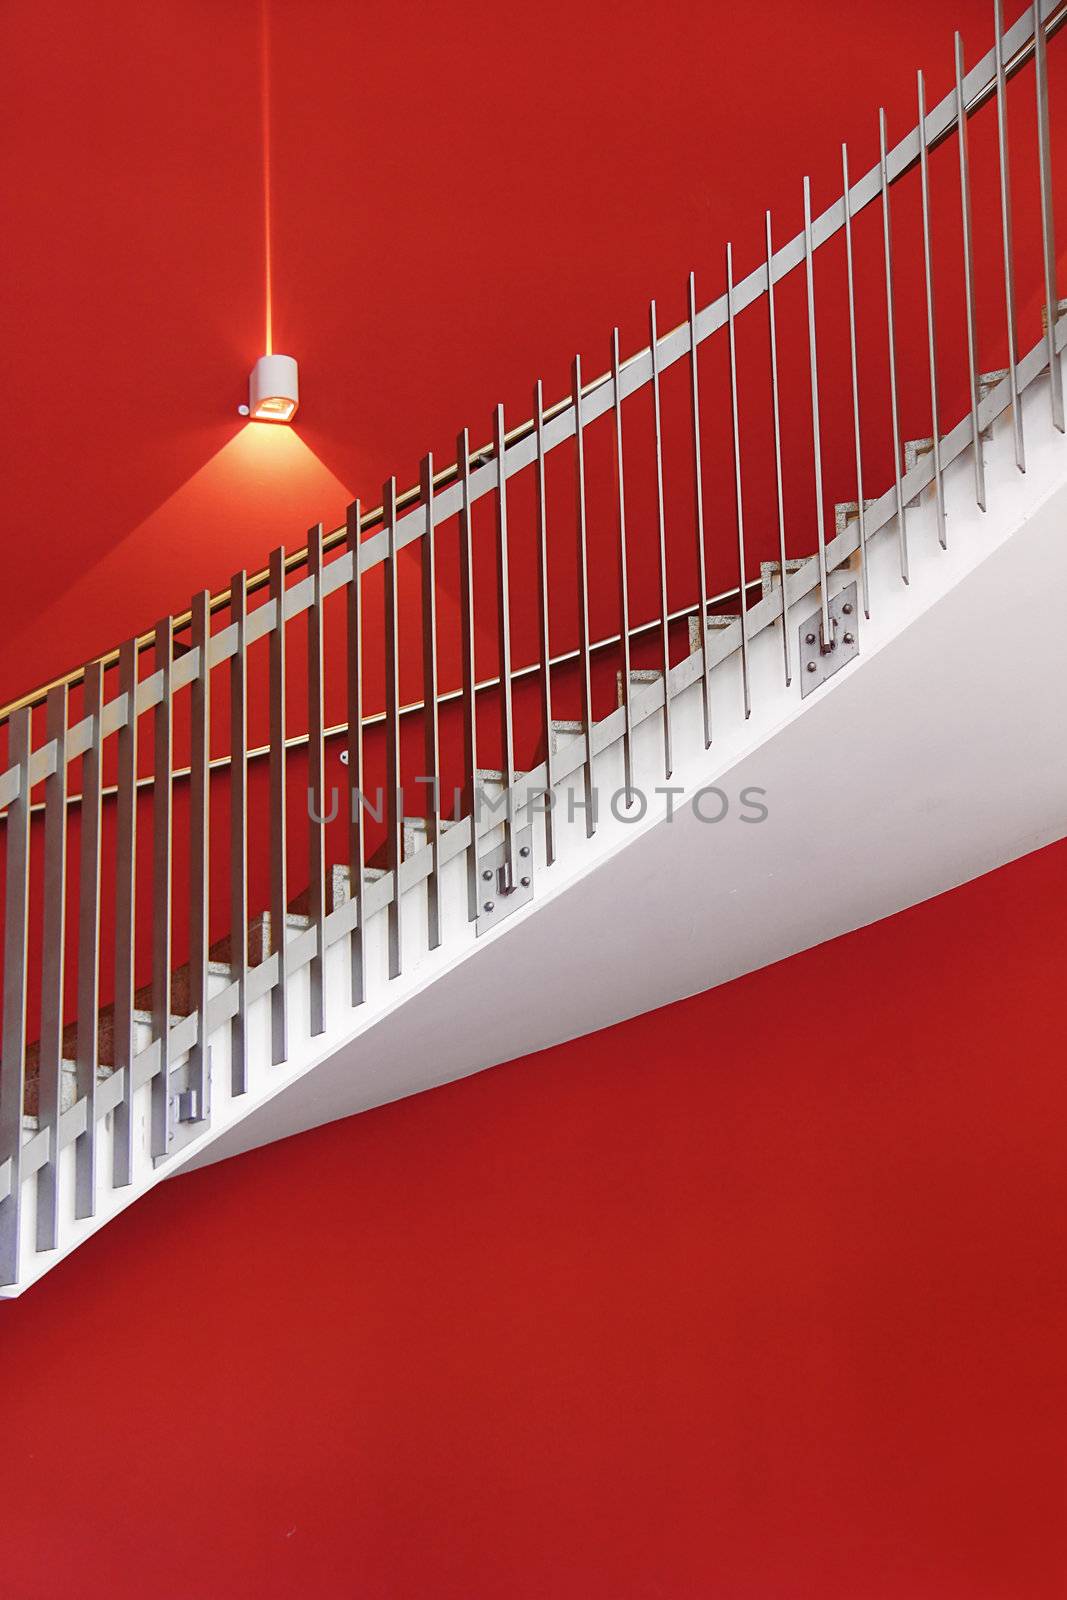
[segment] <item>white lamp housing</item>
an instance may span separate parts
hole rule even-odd
[[[290,422],[296,414],[299,402],[298,362],[289,355],[272,354],[260,357],[250,375],[248,413],[253,420]]]

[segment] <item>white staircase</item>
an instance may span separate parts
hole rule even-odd
[[[24,1039],[26,912],[19,869],[34,785],[132,724],[186,686],[194,693],[218,666],[239,660],[254,627],[275,639],[304,610],[318,627],[325,598],[381,562],[394,580],[400,545],[432,539],[435,523],[539,464],[548,452],[679,360],[766,291],[757,272],[712,306],[598,385],[512,441],[457,477],[404,516],[386,503],[382,536],[360,541],[359,517],[342,556],[324,564],[320,543],[300,584],[272,581],[273,605],[197,642],[90,715],[34,749],[28,713],[16,712],[0,798],[8,806],[3,1093],[9,1131],[17,1095],[18,1145],[0,1153],[0,1236],[5,1243],[3,1296],[15,1296],[155,1183],[179,1171],[464,1075],[704,989],[948,888],[1067,831],[1066,640],[1060,596],[1067,592],[1067,446],[1058,413],[1062,318],[1008,371],[974,375],[979,408],[940,437],[905,442],[899,477],[874,498],[839,502],[818,550],[782,563],[762,561],[759,597],[730,614],[690,606],[687,648],[664,669],[618,671],[618,707],[595,721],[548,714],[543,761],[526,773],[479,768],[471,745],[472,776],[497,810],[432,820],[395,814],[381,859],[363,859],[355,896],[350,866],[319,860],[321,890],[273,901],[237,940],[203,941],[166,985],[168,1026],[161,1026],[159,978],[126,996],[88,1028],[72,1023],[46,1043]],[[991,54],[966,77],[964,103],[980,102],[998,64]],[[917,165],[915,133],[888,155],[893,182]],[[952,95],[927,118],[930,142],[956,125]],[[1034,48],[1025,16],[1003,39],[1003,58]],[[846,221],[840,200],[811,228],[818,247]],[[309,727],[311,772],[323,741],[321,684]],[[871,174],[850,189],[852,215],[879,195]],[[773,259],[780,278],[805,259],[795,240]],[[905,504],[910,582],[901,582],[899,502]],[[975,505],[975,439],[984,463],[986,511]],[[942,549],[934,500],[940,465],[948,545]],[[399,710],[394,685],[385,731],[399,752]],[[837,618],[833,645],[821,651],[823,613]],[[1026,474],[1015,464],[1016,423],[1026,438]],[[669,718],[673,764],[664,774],[665,721]],[[871,615],[862,606],[864,563]]]

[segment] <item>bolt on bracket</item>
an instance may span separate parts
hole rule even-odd
[[[518,857],[519,879],[512,885],[508,885],[506,856],[503,842],[482,854],[478,862],[478,914],[475,933],[480,936],[533,899],[533,828],[528,826],[515,832],[516,848]]]
[[[823,650],[821,640],[821,613],[817,611],[799,626],[801,694],[803,698],[818,688],[859,654],[859,614],[857,585],[854,581],[828,602],[833,640],[831,649]]]

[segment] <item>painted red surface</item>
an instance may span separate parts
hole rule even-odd
[[[0,191],[4,194],[3,329],[5,582],[0,643],[0,702],[185,608],[195,587],[222,588],[237,567],[261,568],[272,545],[302,546],[310,522],[338,525],[350,494],[374,506],[389,472],[410,484],[425,448],[450,462],[460,426],[484,443],[498,399],[515,422],[529,415],[534,377],[558,399],[578,349],[589,377],[605,369],[614,321],[626,353],[646,342],[648,297],[659,296],[661,328],[680,320],[691,267],[706,299],[722,291],[724,241],[733,238],[739,277],[762,259],[764,207],[772,207],[779,242],[801,224],[801,175],[811,173],[816,210],[835,194],[844,139],[857,175],[877,157],[876,106],[887,105],[891,139],[915,123],[915,67],[925,67],[931,104],[951,87],[953,27],[961,27],[971,61],[992,43],[988,0],[899,1],[843,18],[839,5],[712,7],[681,0],[658,6],[547,1],[532,20],[491,5],[354,7],[339,0],[268,0],[274,343],[300,358],[304,401],[295,431],[259,429],[236,418],[248,370],[264,346],[263,117],[260,89],[262,0],[84,6],[40,0],[8,8],[0,86]],[[783,402],[792,549],[813,548],[805,322],[799,282],[781,291]],[[828,500],[853,495],[840,251],[820,260]],[[857,225],[871,473],[883,464],[888,436],[877,215]],[[732,583],[732,469],[723,451],[726,390],[721,341],[705,365],[711,581]],[[915,197],[896,208],[903,389],[915,397],[904,434],[928,432]],[[1037,327],[1032,88],[1021,80],[1012,99],[1021,323],[1030,343]],[[752,559],[775,543],[763,370],[742,393]],[[961,349],[955,154],[934,155],[943,345]],[[977,215],[985,366],[1002,360],[998,219],[994,209]],[[675,601],[691,598],[688,466],[669,517]],[[632,518],[652,506],[645,402],[629,425]],[[687,438],[683,376],[664,398],[667,435]],[[995,158],[989,117],[974,150],[977,183],[989,184]],[[562,462],[556,541],[569,547],[570,462]],[[766,334],[760,317],[740,330],[745,371],[754,368]],[[594,584],[593,623],[614,621],[614,578]],[[614,548],[608,505],[589,530],[595,554]],[[514,562],[520,580],[533,547],[517,519]],[[569,552],[560,554],[560,604],[570,605]],[[635,556],[637,590],[655,578],[649,562]],[[593,445],[589,472],[608,474]]]
[[[666,1012],[162,1187],[1,1316],[3,1594],[18,1598],[369,1595],[385,1600],[702,1597],[730,1600],[1057,1600],[1067,1588],[1063,1031],[1051,997],[1062,985],[1067,848],[1058,846],[920,909]],[[843,138],[858,172],[875,158],[878,103],[896,136],[914,121],[915,66],[927,68],[931,102],[949,88],[953,26],[974,59],[991,41],[988,0],[842,7],[546,4],[528,12],[271,0],[275,345],[300,357],[305,400],[295,430],[255,430],[234,415],[264,336],[259,3],[35,1],[6,12],[0,104],[5,470],[0,700],[113,644],[322,520],[336,525],[352,493],[373,504],[388,472],[412,482],[424,448],[450,460],[458,426],[486,440],[494,402],[524,417],[535,374],[559,397],[574,350],[598,373],[616,320],[627,350],[645,342],[648,296],[675,322],[689,268],[718,293],[726,237],[746,272],[760,259],[764,206],[785,238],[800,224],[800,176],[811,172],[817,207],[832,196]],[[808,535],[803,340],[783,354],[792,512]],[[910,360],[921,360],[915,211],[898,216]],[[831,498],[849,496],[847,410],[825,416]],[[725,586],[732,504],[728,473],[708,483]],[[989,367],[1003,359],[994,269],[980,287]],[[1020,168],[1015,220],[1033,265],[1033,168]],[[936,159],[947,250],[956,249],[951,154]],[[768,536],[768,480],[750,474],[753,550]],[[1020,84],[1012,159],[1028,161],[1032,106]],[[743,393],[755,452],[767,450],[765,403]],[[996,215],[975,219],[987,261],[997,258]],[[859,238],[858,263],[876,284],[877,239]],[[876,456],[887,420],[874,402],[866,413]],[[1031,338],[1039,304],[1029,278],[1020,291]],[[820,290],[840,312],[840,262]],[[960,345],[949,297],[941,338]],[[633,425],[638,478],[648,444]],[[871,340],[870,383],[885,379]]]
[[[730,1596],[753,1600],[1059,1600],[1067,1585],[1067,1315],[1062,986],[1067,846],[1062,843],[902,915],[662,1012],[163,1185],[0,1315],[5,1455],[3,1593],[25,1600],[68,1594],[112,1600],[375,1596],[385,1600],[600,1600]]]
[[[659,296],[661,330],[683,315],[686,273],[696,268],[702,301],[722,291],[724,240],[734,240],[737,278],[761,260],[765,206],[780,244],[801,224],[801,175],[811,173],[816,213],[838,190],[841,140],[848,139],[853,178],[877,155],[876,106],[886,104],[891,141],[915,121],[915,66],[925,67],[931,105],[950,87],[954,25],[973,62],[992,40],[988,0],[872,8],[842,28],[836,6],[715,8],[674,0],[667,7],[544,4],[534,27],[482,4],[452,12],[274,0],[91,8],[44,0],[12,9],[0,71],[0,180],[6,223],[0,299],[5,376],[4,588],[0,603],[0,703],[185,607],[194,588],[223,588],[237,568],[259,569],[275,544],[302,547],[309,523],[339,524],[352,494],[373,506],[388,472],[410,483],[427,445],[447,464],[461,423],[486,441],[495,400],[521,420],[540,372],[550,401],[564,393],[576,349],[588,378],[604,369],[616,319],[624,354],[646,342],[648,296]],[[807,328],[801,273],[778,287],[787,536],[791,554],[815,550]],[[778,546],[763,306],[737,324],[749,577]],[[817,261],[826,507],[856,494],[841,240]],[[880,213],[872,206],[855,224],[867,489],[891,483]],[[704,347],[701,366],[708,581],[712,593],[737,582],[728,380],[722,336]],[[917,185],[914,174],[893,205],[903,437],[930,432]],[[679,364],[662,383],[669,603],[693,603],[697,590],[687,370]],[[963,410],[958,180],[954,145],[931,156],[944,419]],[[632,620],[657,614],[659,588],[650,403],[645,392],[625,405]],[[295,429],[246,425],[235,416],[248,370],[265,343],[264,143],[269,130],[273,342],[302,361],[304,403]],[[1032,74],[1014,81],[1010,96],[1020,347],[1038,337],[1040,301]],[[613,442],[606,422],[587,437],[592,636],[619,627]],[[572,451],[550,457],[548,478],[553,649],[574,647],[576,582]],[[529,473],[509,487],[514,661],[537,658],[534,506]],[[979,204],[975,218],[982,367],[1005,359],[998,210]],[[476,508],[478,674],[497,671],[493,506]],[[455,523],[438,537],[440,684],[459,687]],[[421,696],[419,573],[411,552],[401,575],[402,699]],[[382,706],[381,573],[365,584],[364,707]],[[347,721],[341,605],[327,607],[326,722]],[[266,905],[265,773],[252,775],[250,912]],[[972,132],[975,194],[996,195],[995,119],[987,110]],[[516,761],[534,766],[543,746],[533,680],[517,696]],[[289,873],[294,894],[306,883],[303,770],[293,761]],[[289,626],[289,732],[306,728],[302,622]],[[143,802],[138,981],[147,977],[151,803]],[[252,744],[267,742],[264,645],[249,660]],[[180,782],[174,908],[175,958],[185,956],[187,909]],[[422,810],[420,730],[407,726],[403,766],[409,812]],[[213,851],[211,938],[228,932],[227,860]],[[457,719],[446,710],[442,727],[445,794],[462,779]],[[1067,44],[1055,43],[1049,58],[1057,129],[1067,100]],[[600,658],[593,685],[596,717],[614,707],[616,661]],[[110,999],[112,873],[104,871],[102,998]],[[30,970],[39,967],[41,849],[35,836]],[[213,692],[212,752],[228,751],[227,683]],[[482,703],[481,764],[499,761],[495,707]],[[556,714],[580,715],[577,681],[556,672]],[[228,833],[226,782],[213,783],[213,837]],[[385,780],[379,740],[370,736],[367,790]],[[176,706],[176,760],[184,762],[187,695]],[[657,665],[655,634],[635,645],[634,665]],[[142,721],[141,773],[152,770],[151,732]],[[336,741],[328,757],[328,783],[343,782]],[[71,1004],[76,980],[73,915],[67,973]],[[77,818],[71,813],[72,897],[76,886]],[[111,808],[104,811],[104,858],[113,850]],[[34,1037],[39,997],[31,982],[28,1025]],[[331,859],[348,857],[339,827]]]

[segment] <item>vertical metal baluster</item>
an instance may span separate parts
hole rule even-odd
[[[616,504],[619,521],[619,638],[622,644],[622,715],[624,722],[622,733],[622,779],[625,785],[625,802],[629,807],[633,802],[633,725],[632,684],[630,680],[630,583],[625,532],[625,468],[622,456],[622,372],[619,363],[619,329],[611,330],[611,391],[613,395],[614,425],[614,468],[616,472]]]
[[[99,1054],[99,985],[101,866],[102,733],[101,728],[104,668],[99,661],[85,667],[82,714],[92,719],[91,745],[83,757],[80,832],[77,994],[78,1008],[75,1085],[77,1099],[85,1103],[85,1127],[75,1142],[75,1216],[80,1219],[94,1216],[96,1208],[96,1083]]]
[[[926,135],[926,110],[924,78],[921,69],[917,75],[918,115],[924,262],[932,425],[932,449],[934,469],[936,514],[939,542],[943,549],[947,548],[947,538],[939,414],[932,246],[929,200],[929,165]]]
[[[973,253],[968,136],[968,120],[964,101],[963,82],[965,74],[962,40],[958,31],[955,35],[955,75],[964,267],[968,371],[976,500],[980,509],[986,510],[984,459],[978,413],[978,365],[973,273]]]
[[[269,782],[270,804],[270,924],[272,953],[277,957],[277,968],[271,994],[271,1025],[272,1061],[275,1065],[286,1062],[288,1055],[287,848],[286,694],[285,549],[281,547],[271,553],[269,561],[269,588],[274,607],[274,625],[269,642],[270,763]]]
[[[326,943],[326,823],[324,737],[322,549],[323,532],[321,523],[309,528],[307,551],[308,574],[312,587],[312,599],[307,614],[308,772],[309,827],[309,916],[315,936],[315,948],[309,968],[310,1032],[313,1037],[325,1031],[324,971]]]
[[[551,656],[549,610],[549,582],[547,540],[547,514],[545,472],[543,384],[539,378],[534,388],[534,417],[536,433],[536,493],[538,536],[539,608],[542,719],[546,771],[544,805],[546,863],[550,865],[556,860],[553,772],[554,759],[552,729]]]
[[[504,837],[505,868],[508,887],[512,889],[518,885],[519,875],[518,849],[514,823],[514,793],[515,777],[513,694],[510,617],[510,595],[504,414],[503,406],[498,404],[494,416],[494,447],[498,478],[496,503],[497,561],[498,586],[497,593],[498,646],[500,677],[500,704],[502,763],[505,790]]]
[[[9,720],[8,761],[19,773],[19,790],[6,812],[6,869],[3,984],[3,1011],[0,1086],[0,1165],[9,1161],[10,1183],[8,1195],[0,1201],[0,1285],[13,1285],[18,1281],[20,1252],[22,1121],[25,1095],[27,946],[29,903],[30,808],[29,773],[31,714],[27,706],[13,712]]]
[[[231,1092],[235,1097],[248,1091],[247,1038],[247,984],[249,959],[248,892],[248,819],[247,776],[248,746],[247,717],[247,574],[243,569],[232,577],[230,587],[230,617],[236,633],[234,654],[230,657],[230,742],[231,748],[230,793],[230,953],[231,980],[238,986],[237,1009],[231,1021]]]
[[[355,904],[356,922],[350,937],[350,989],[352,1006],[359,1005],[366,999],[366,965],[364,931],[365,916],[364,903],[365,825],[364,809],[363,700],[362,579],[360,555],[361,504],[357,499],[348,506],[346,515],[347,545],[352,561],[352,576],[347,595],[347,697],[348,807],[350,895]]]
[[[884,256],[887,308],[887,327],[895,485],[900,551],[901,576],[905,584],[910,583],[907,534],[902,486],[900,428],[897,390],[894,304],[892,276],[892,250],[890,204],[887,164],[886,118],[884,108],[879,109],[880,165]]]
[[[189,826],[190,850],[189,906],[190,910],[189,963],[190,1004],[197,1019],[197,1034],[188,1057],[188,1086],[194,1098],[194,1120],[206,1120],[210,1111],[211,1080],[208,1035],[208,953],[209,945],[208,864],[210,857],[210,692],[208,655],[210,640],[210,596],[206,590],[194,595],[191,602],[191,643],[198,656],[197,670],[190,687],[190,803]]]
[[[1025,456],[1020,398],[1018,387],[1012,214],[1007,122],[1006,85],[1003,55],[1003,33],[1001,0],[994,0],[996,88],[1002,231],[1005,281],[1005,300],[1008,340],[1008,371],[1011,400],[1016,464],[1020,472],[1025,471]]]
[[[426,529],[422,542],[422,590],[423,678],[424,787],[426,791],[426,840],[431,852],[431,869],[426,881],[428,948],[432,950],[440,946],[439,855],[441,828],[441,799],[437,651],[436,540],[433,484],[434,474],[432,453],[428,453],[421,463],[421,493],[426,509]]]
[[[787,688],[791,683],[791,654],[787,621],[787,565],[782,462],[775,303],[774,292],[772,232],[771,214],[769,209],[765,214],[768,315],[775,459],[780,568],[782,589],[782,635],[785,681]]]
[[[870,617],[870,605],[862,456],[854,278],[850,191],[847,146],[842,143],[842,174],[848,291],[850,348],[857,492],[862,601],[865,617]]]
[[[585,743],[584,788],[586,831],[590,838],[596,831],[595,799],[593,779],[593,731],[588,594],[588,565],[581,364],[580,356],[576,354],[572,368],[572,401],[575,413],[576,469],[576,517],[578,556],[578,648],[580,672],[581,712]]]
[[[820,647],[823,652],[831,650],[834,643],[832,623],[830,619],[822,473],[820,420],[811,218],[810,181],[806,175],[803,182],[805,247],[809,356],[812,410],[812,431],[820,584],[821,634]]]
[[[662,452],[662,431],[656,301],[650,303],[649,321],[654,431],[655,438],[660,606],[660,628],[664,699],[664,762],[665,776],[669,779],[673,770],[672,735],[672,716],[670,686],[670,654],[669,615]]]
[[[1044,277],[1047,313],[1046,326],[1050,380],[1051,409],[1054,426],[1061,432],[1065,431],[1062,373],[1055,345],[1059,306],[1056,266],[1051,160],[1047,49],[1045,30],[1040,17],[1040,4],[1033,5],[1033,23],[1035,47],[1036,96]]]
[[[113,1186],[122,1188],[133,1182],[133,1088],[135,976],[138,718],[137,710],[138,648],[136,639],[129,640],[119,649],[118,690],[126,698],[126,716],[117,737],[115,948],[114,1071],[122,1074],[122,1096],[113,1114]]]
[[[385,664],[387,866],[393,877],[393,892],[388,914],[389,976],[393,978],[401,975],[403,956],[403,934],[401,872],[403,856],[403,803],[401,791],[401,767],[398,608],[398,584],[396,530],[396,480],[394,476],[383,486],[383,520],[387,543],[385,570]]]
[[[704,737],[705,747],[709,748],[712,741],[712,724],[710,694],[710,670],[708,658],[707,593],[702,472],[702,460],[696,318],[695,272],[690,271],[688,283],[689,341],[694,461],[695,525],[698,565],[700,637]]]
[[[627,532],[626,516],[619,333],[617,327],[613,330],[612,347],[612,373],[614,406],[620,596],[620,633],[622,653],[622,689],[624,716],[623,759],[627,807],[633,803],[631,643],[630,634]]]
[[[746,567],[737,385],[733,290],[732,244],[727,243],[726,251],[727,317],[733,441],[733,455],[735,474],[737,545],[738,553],[742,680],[745,719],[751,715],[748,638]],[[785,574],[783,570],[783,595]]]
[[[66,748],[68,689],[64,683],[49,690],[46,711],[46,740],[56,746],[56,766],[45,782],[44,877],[41,1008],[38,1087],[38,1125],[49,1132],[48,1160],[37,1174],[37,1250],[56,1249],[58,1242],[58,1222],[59,1120],[62,1109],[62,1083],[67,843],[67,763]]]
[[[461,808],[471,817],[471,842],[467,853],[468,917],[473,921],[479,914],[479,866],[478,827],[480,807],[478,803],[475,631],[473,553],[471,516],[469,431],[465,428],[457,437],[457,466],[462,492],[458,529],[461,600],[462,705],[464,760],[464,791]]]
[[[172,689],[173,647],[173,618],[167,617],[156,624],[154,648],[155,666],[162,679],[160,698],[154,712],[152,815],[153,826],[152,1031],[159,1048],[159,1071],[151,1082],[152,1154],[157,1159],[167,1156],[171,1139],[170,1060],[171,964],[172,938],[173,724]]]

